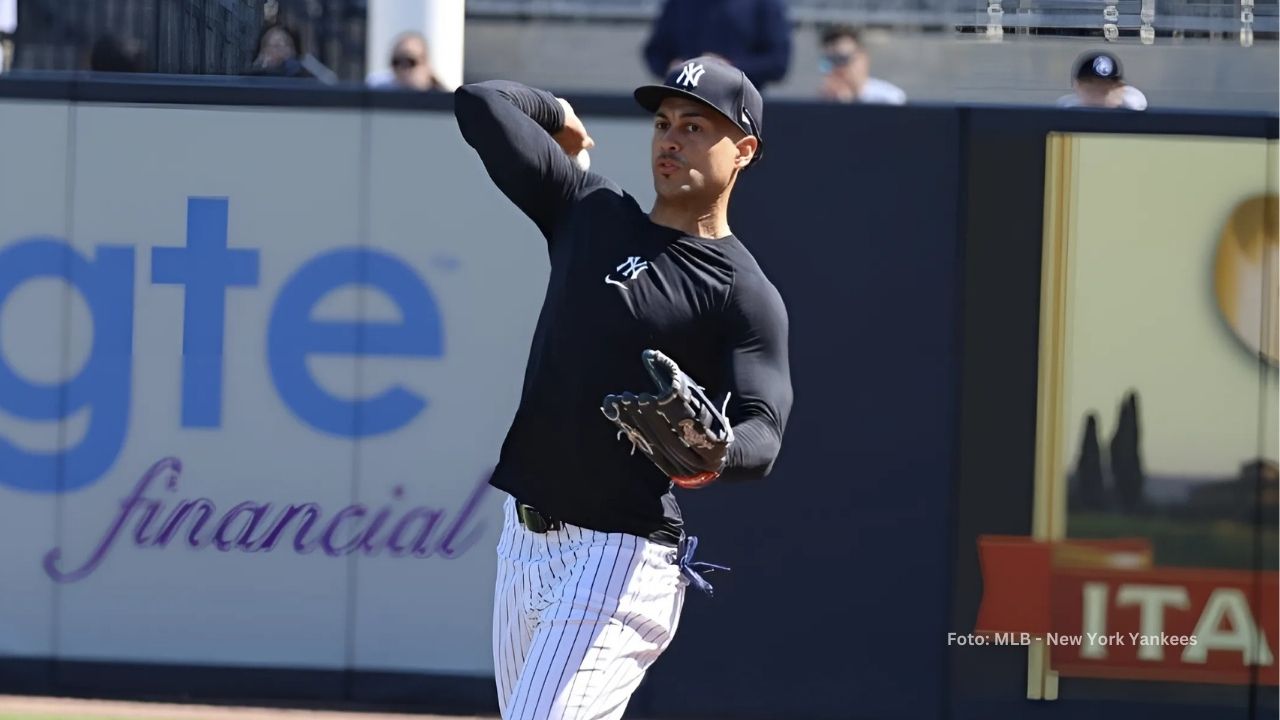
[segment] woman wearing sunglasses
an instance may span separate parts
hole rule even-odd
[[[389,61],[389,70],[372,74],[367,83],[373,87],[422,91],[441,91],[445,89],[433,73],[426,39],[420,32],[411,31],[400,34],[394,41]]]

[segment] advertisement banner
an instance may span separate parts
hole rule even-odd
[[[1277,486],[1277,392],[1274,347],[1277,317],[1276,142],[1265,140],[1065,134],[1051,136],[1048,148],[1042,288],[1036,495],[1032,539],[980,538],[985,590],[978,632],[1030,632],[1028,697],[1052,699],[1063,693],[1058,676],[1201,683],[1276,684]],[[1023,598],[1045,612],[1040,618],[1012,618],[1008,593],[997,590],[1014,567],[1035,568]]]
[[[519,396],[524,362],[547,276],[546,246],[533,226],[493,186],[450,114],[0,102],[0,127],[22,129],[0,140],[0,432],[0,654],[33,658],[386,670],[481,675],[491,674],[490,611],[501,494],[486,485]],[[644,184],[644,121],[599,123],[600,163],[635,166],[619,179]]]

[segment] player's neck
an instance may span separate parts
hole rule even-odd
[[[727,197],[718,197],[710,203],[687,203],[675,202],[659,197],[649,215],[651,221],[656,224],[677,229],[690,236],[708,239],[717,239],[733,234],[727,222]]]

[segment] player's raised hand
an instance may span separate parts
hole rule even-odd
[[[570,157],[577,157],[581,151],[594,147],[595,143],[588,133],[582,121],[567,101],[562,98],[557,98],[564,109],[565,120],[563,128],[553,136],[556,141]]]

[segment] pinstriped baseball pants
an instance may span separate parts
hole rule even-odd
[[[493,652],[500,711],[505,720],[592,720],[620,717],[647,669],[667,647],[675,634],[687,584],[675,563],[676,550],[633,535],[594,531],[570,525],[542,534],[530,532],[517,521],[513,497],[505,501],[503,532],[497,548],[498,561],[493,626]]]

